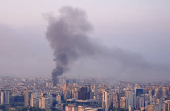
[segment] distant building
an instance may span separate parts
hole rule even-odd
[[[135,93],[136,91],[136,96],[140,96],[141,94],[145,94],[144,93],[143,89],[136,89]]]
[[[136,108],[137,108],[141,109],[139,108],[144,107],[144,96],[137,96],[136,99]]]
[[[166,100],[163,104],[162,109],[162,111],[170,111],[170,100]]]
[[[120,100],[120,108],[122,108],[127,109],[128,105],[127,107],[127,101],[126,97],[121,97]]]
[[[1,104],[9,104],[9,91],[7,90],[2,90],[1,93]]]
[[[153,104],[145,106],[145,111],[161,111],[161,107],[160,104]],[[170,110],[166,110],[166,111],[170,111]]]
[[[152,95],[150,96],[154,95],[154,92],[151,88],[149,91],[149,95]]]
[[[127,106],[132,105],[133,107],[134,103],[134,100],[133,102],[134,96],[134,91],[132,90],[126,90],[126,94],[125,95],[127,99]]]
[[[41,95],[37,93],[32,93],[31,95],[30,102],[30,106],[33,107],[37,107],[38,109],[39,105],[39,100],[38,95]]]
[[[102,101],[102,108],[109,108],[111,104],[110,99],[111,101],[111,96],[109,90],[107,90],[103,92]]]
[[[77,111],[77,106],[74,104],[67,104],[69,105],[65,106],[65,111]],[[82,111],[84,110],[79,110]]]
[[[56,102],[57,100],[58,104],[61,104],[61,96],[58,94],[56,97]]]
[[[86,100],[90,99],[90,95],[89,88],[87,87],[81,87],[79,91],[78,92],[78,99],[81,100]]]
[[[1,104],[4,104],[4,92],[1,92]]]
[[[67,79],[64,81],[68,84],[69,82],[70,84],[77,83],[77,80],[75,79]]]
[[[29,106],[30,104],[31,92],[26,91],[24,95],[24,98],[25,106]]]
[[[166,98],[168,93],[168,91],[166,87],[163,87],[162,90],[162,96]]]
[[[120,96],[117,92],[116,95],[114,92],[113,97],[113,107],[118,108],[120,108]]]
[[[105,111],[105,108],[95,108],[87,107],[86,106],[85,111]]]
[[[134,111],[134,109],[132,105],[129,105],[129,111]]]
[[[49,110],[51,108],[52,104],[52,95],[46,95],[39,98],[39,108]]]

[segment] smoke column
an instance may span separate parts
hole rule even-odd
[[[92,30],[92,26],[91,25],[87,20],[87,18],[85,13],[83,10],[75,8],[75,9],[71,7],[64,7],[60,9],[60,15],[56,17],[49,15],[47,16],[49,24],[49,27],[48,25],[46,36],[50,43],[51,47],[54,51],[54,55],[55,57],[54,61],[56,62],[56,67],[52,72],[52,78],[54,86],[57,84],[57,77],[61,75],[65,72],[69,70],[70,65],[80,58],[81,56],[94,54],[94,50],[91,42],[90,42],[87,34]]]
[[[85,12],[81,9],[69,7],[64,7],[59,10],[60,14],[56,17],[48,14],[45,16],[48,20],[49,24],[47,28],[46,38],[47,38],[54,52],[54,60],[56,64],[56,68],[52,70],[52,76],[53,84],[55,87],[58,82],[58,76],[59,76],[68,71],[73,66],[76,61],[83,57],[93,58],[99,58],[98,60],[103,62],[100,64],[105,64],[100,68],[96,68],[97,71],[99,69],[102,70],[108,69],[105,72],[109,71],[113,74],[121,76],[125,78],[128,78],[136,80],[136,78],[141,78],[147,79],[155,77],[163,77],[164,74],[165,78],[170,72],[170,70],[167,68],[157,65],[153,65],[147,62],[141,55],[134,53],[122,50],[123,49],[116,48],[110,49],[100,44],[98,44],[92,41],[88,36],[88,35],[93,29],[91,25],[87,20],[87,17]],[[108,66],[112,68],[107,69]],[[104,74],[100,74],[98,75],[102,75]],[[112,76],[114,75],[109,75]]]

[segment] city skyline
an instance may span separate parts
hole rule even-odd
[[[87,78],[89,79],[81,78],[59,78],[59,82],[58,82],[57,86],[54,86],[52,80],[49,78],[45,78],[41,77],[37,78],[34,77],[30,78],[0,76],[0,99],[1,97],[0,106],[0,110],[12,110],[16,111],[17,110],[26,111],[31,110],[35,111],[39,110],[44,111],[68,111],[71,109],[74,111],[85,111],[89,110],[96,111],[106,111],[110,110],[115,111],[168,111],[170,110],[168,106],[170,104],[169,100],[170,96],[170,86],[169,81],[159,81],[153,82],[149,81],[147,82],[143,82],[135,81],[137,82],[123,81],[118,81],[112,78],[112,82],[114,81],[114,83],[110,83],[108,81],[109,78]]]

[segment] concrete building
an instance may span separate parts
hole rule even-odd
[[[142,107],[144,107],[144,96],[139,96],[137,97],[136,98],[136,107],[140,109]]]
[[[120,97],[118,93],[114,94],[116,93],[113,93],[113,107],[118,108],[120,108]]]
[[[85,107],[83,106],[78,106],[78,111],[85,111]]]
[[[168,92],[166,87],[163,87],[162,90],[162,96],[166,98],[168,93],[166,92]]]
[[[121,97],[120,100],[120,108],[128,109],[126,108],[128,108],[127,104],[127,100],[126,97]]]
[[[110,91],[109,90],[105,90],[103,93],[102,98],[102,108],[109,108],[111,104],[110,99],[111,101],[110,95]]]
[[[170,100],[166,100],[163,104],[162,109],[162,111],[170,111]]]
[[[1,93],[1,104],[9,104],[9,91],[7,90],[2,90]]]
[[[132,105],[129,105],[129,109],[128,107],[129,110],[127,111],[134,111],[134,109]]]
[[[1,104],[4,104],[4,92],[2,90],[1,95]]]
[[[75,104],[67,104],[69,105],[65,106],[65,111],[79,111]],[[82,111],[82,110],[81,109],[81,111]]]
[[[81,100],[86,100],[90,99],[90,92],[89,87],[81,87],[79,91],[78,92],[78,99]]]
[[[30,102],[30,106],[33,107],[39,107],[39,100],[38,95],[41,95],[37,93],[32,93],[31,95]]]
[[[31,92],[27,92],[27,90],[24,95],[24,98],[25,106],[29,106],[30,104]]]
[[[39,108],[49,110],[51,108],[52,104],[52,95],[46,95],[39,98]]]
[[[57,100],[58,104],[61,104],[61,96],[58,94],[56,97],[56,102]]]
[[[161,111],[161,107],[160,104],[153,104],[145,106],[145,111]],[[165,110],[168,111],[170,110]]]
[[[133,102],[134,92],[133,90],[126,90],[126,96],[125,94],[127,101],[127,106],[128,106],[132,105],[133,107],[134,100]]]

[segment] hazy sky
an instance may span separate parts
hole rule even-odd
[[[55,15],[59,15],[58,11],[61,7],[70,5],[68,6],[77,7],[83,9],[86,13],[88,17],[88,21],[93,25],[94,30],[95,31],[91,33],[90,37],[102,44],[108,47],[112,48],[120,48],[124,50],[134,52],[140,54],[147,61],[153,64],[157,64],[168,67],[170,68],[170,6],[169,8],[170,0],[140,0],[127,0],[129,1],[121,0],[63,0],[49,0],[51,1],[43,0],[28,0],[30,1],[18,0],[13,1],[5,0],[0,0],[0,75],[7,75],[28,77],[29,76],[43,76],[50,77],[52,69],[56,66],[53,60],[53,53],[45,36],[46,30],[48,24],[46,20],[43,19],[43,14],[51,12]],[[79,65],[74,67],[71,75],[81,75],[80,67],[85,67],[92,62],[87,59],[87,63],[81,62],[77,64]],[[83,70],[88,72],[87,75],[91,75],[90,73],[95,72],[88,68],[88,67]],[[99,73],[96,70],[95,73]],[[110,73],[108,76],[112,76]]]

